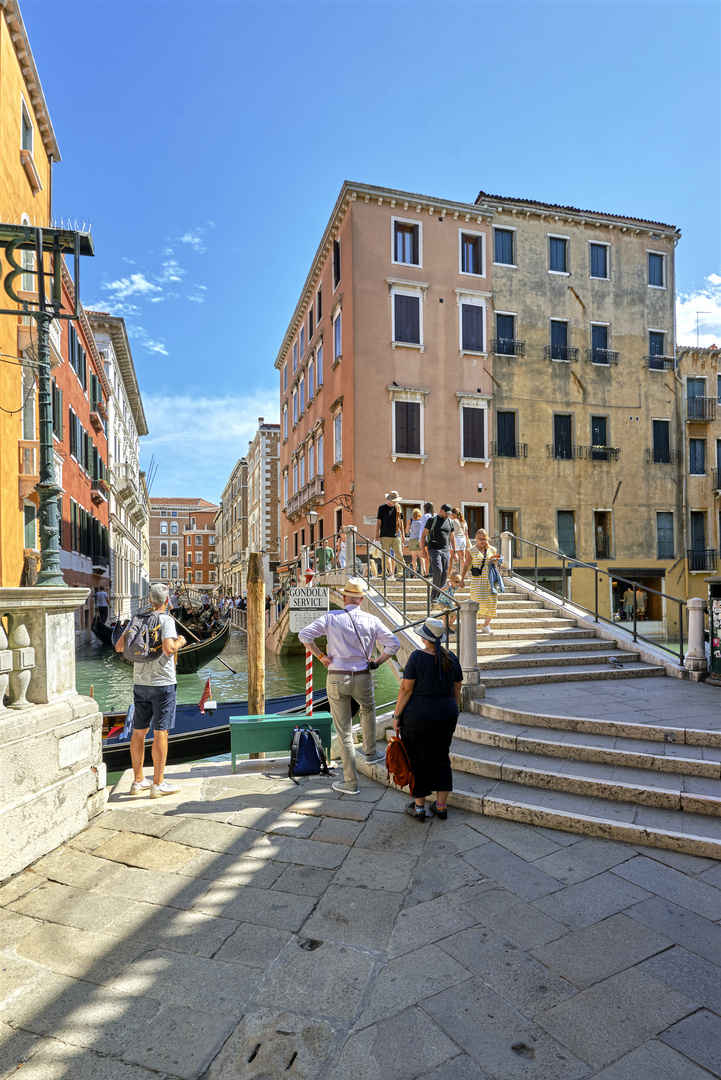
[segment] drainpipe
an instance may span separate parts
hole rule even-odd
[[[675,256],[672,262],[672,294],[673,300],[672,321],[674,368],[674,377],[680,388],[680,401],[676,408],[680,419],[680,454],[682,502],[681,512],[684,571],[685,598],[689,599],[689,577],[687,553],[689,549],[688,535],[687,472],[685,464],[685,438],[684,415],[683,382],[677,371],[676,322],[676,293]],[[680,632],[684,629],[680,627]]]

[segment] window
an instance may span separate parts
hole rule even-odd
[[[217,538],[215,534],[208,536],[208,541],[210,546],[214,546],[217,542]]]
[[[307,374],[308,386],[308,403],[313,399],[314,389],[314,361],[312,356],[308,364]]]
[[[161,517],[167,517],[167,510],[165,509],[161,509],[160,512]]]
[[[567,460],[573,458],[572,429],[572,415],[568,414],[554,414],[554,451],[553,455],[555,459]]]
[[[393,321],[393,342],[408,344],[421,344],[420,308],[421,298],[417,295],[410,295],[394,292]]]
[[[592,446],[591,455],[593,460],[608,460],[608,452],[605,448],[608,446],[607,423],[607,416],[591,416],[591,442]]]
[[[318,289],[316,296],[316,324],[320,323],[323,313],[322,293],[322,289]]]
[[[283,475],[283,506],[287,506],[288,502],[288,475],[286,470]]]
[[[33,127],[29,112],[24,100],[21,100],[21,149],[33,154]]]
[[[605,510],[601,511],[594,511],[594,550],[596,559],[609,559],[613,557],[613,518],[612,511]]]
[[[648,252],[648,285],[652,287],[665,288],[665,257],[662,253]]]
[[[209,582],[213,583],[216,582],[216,573],[215,571],[211,571],[210,573],[209,571]]]
[[[167,542],[161,542],[160,547],[160,557],[167,557],[168,553],[168,547]]]
[[[334,363],[342,357],[342,346],[341,313],[339,310],[333,324],[333,355]]]
[[[568,239],[554,236],[549,236],[549,272],[568,274]]]
[[[202,546],[203,541],[203,537],[200,535],[195,535],[195,545],[198,546]]]
[[[63,393],[62,389],[58,388],[55,380],[53,378],[52,383],[52,425],[53,433],[58,439],[62,440],[63,436]]]
[[[195,582],[198,583],[202,583],[203,581],[203,572],[201,571],[197,571],[196,569],[195,574]]]
[[[394,401],[395,434],[395,454],[421,455],[421,437],[420,424],[421,406],[419,402],[405,401]]]
[[[191,546],[192,544],[192,537],[187,535],[186,540],[186,546]]]
[[[300,330],[299,343],[299,350],[301,361],[305,354],[305,328],[303,325]]]
[[[497,436],[496,451],[496,455],[502,457],[517,457],[516,436],[516,415],[514,411],[497,411],[496,416],[496,430]]]
[[[393,221],[393,261],[397,263],[416,265],[421,265],[420,252],[420,225],[399,221]]]
[[[496,332],[495,353],[503,355],[515,355],[515,316],[512,314],[500,314],[496,313]]]
[[[550,326],[551,332],[551,359],[556,360],[564,361],[568,360],[568,322],[560,320],[551,320]]]
[[[315,451],[314,444],[311,442],[308,446],[307,454],[308,462],[308,480],[312,479],[315,474]]]
[[[170,553],[171,557],[178,557],[178,542],[172,542],[170,548]]]
[[[24,548],[32,550],[37,550],[36,523],[36,508],[33,503],[26,501],[23,506],[24,516]],[[71,500],[71,510],[77,511],[77,504]]]
[[[313,307],[311,306],[308,313],[308,339],[309,344],[313,336],[314,328],[314,318]]]
[[[288,436],[288,411],[287,404],[284,404],[283,409],[283,435],[284,441]]]
[[[288,382],[288,366],[286,362],[283,366],[283,392],[287,392]]]
[[[461,254],[461,273],[483,276],[483,237],[480,235],[461,232],[460,236]]]
[[[195,563],[200,565],[203,561],[203,555],[202,551],[197,551],[195,554]]]
[[[515,265],[514,250],[514,230],[494,228],[494,261],[499,264],[506,265]]]
[[[301,489],[305,486],[306,481],[305,472],[305,455],[301,455],[299,459],[299,485]]]
[[[653,446],[653,461],[657,463],[670,463],[670,421],[666,420],[659,420],[653,419],[652,424]]]
[[[160,524],[160,530],[159,530],[161,535],[166,535],[168,531],[168,525],[166,521],[162,521]]]
[[[656,519],[657,559],[674,559],[674,539],[673,516],[673,512],[657,512]]]
[[[342,459],[342,413],[338,413],[334,418],[333,424],[334,426],[334,464],[340,462]]]
[[[160,575],[161,579],[167,579],[167,564],[163,563],[160,567]]]
[[[689,438],[689,473],[692,475],[704,475],[706,471],[705,462],[706,439]]]
[[[590,243],[590,276],[593,278],[608,279],[608,248],[607,244]]]
[[[318,346],[316,354],[317,376],[317,386],[320,387],[323,382],[323,347],[322,342]]]
[[[178,564],[174,562],[171,566],[171,576],[174,580],[178,578],[179,575],[178,570]]]
[[[172,523],[171,521],[171,534],[176,535],[178,534],[178,525],[177,521],[173,521]]]
[[[335,290],[340,282],[341,276],[340,245],[340,241],[335,239],[333,240],[332,257],[333,290]]]
[[[484,307],[478,304],[461,303],[461,347],[462,351],[476,352],[481,353],[485,352],[484,341]]]
[[[600,324],[591,324],[591,346],[592,344],[591,356],[592,362],[596,364],[609,364],[608,350],[609,346],[608,331],[608,326]]]
[[[576,554],[575,537],[575,511],[562,510],[558,510],[556,515],[557,517],[557,534],[559,551],[569,557],[575,558]]]
[[[690,511],[691,525],[691,547],[692,551],[706,551],[706,511]],[[692,560],[689,569],[703,570],[707,568],[703,559]]]
[[[665,332],[649,330],[649,367],[663,370],[665,367],[665,344],[666,336]],[[654,360],[655,357],[663,358],[659,360]]]
[[[298,491],[298,462],[294,460],[292,470],[293,490],[293,494],[296,494]]]
[[[175,510],[171,511],[171,517],[176,518],[177,516],[177,511],[173,511]],[[177,529],[176,530],[177,532]]]
[[[486,459],[485,438],[485,409],[463,406],[461,410],[462,416],[462,458],[467,459]]]
[[[292,352],[293,359],[292,363],[293,373],[295,374],[298,364],[298,344],[296,340],[293,345],[293,354]]]
[[[214,564],[216,560],[216,555],[214,552],[210,552],[208,560],[210,564]]]
[[[323,457],[324,438],[322,432],[317,439],[318,474],[319,476],[323,476],[324,472]]]
[[[299,381],[299,415],[302,415],[305,410],[305,378],[303,375]]]
[[[295,388],[292,393],[292,411],[293,425],[297,424],[298,418],[298,402],[297,391]]]

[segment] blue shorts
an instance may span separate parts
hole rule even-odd
[[[134,685],[134,705],[133,728],[139,730],[146,730],[152,725],[154,731],[167,731],[174,727],[176,704],[176,684],[155,686]]]

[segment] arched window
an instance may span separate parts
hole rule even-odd
[[[173,521],[172,523],[171,521],[171,534],[176,535],[178,534],[178,525],[177,521]]]
[[[167,577],[167,564],[161,564],[160,571],[160,575],[161,579],[166,579]]]
[[[171,552],[170,550],[171,557],[178,557],[178,546],[177,542],[172,542],[171,545]]]
[[[160,532],[162,535],[166,535],[168,530],[168,526],[166,521],[164,521],[160,523]]]
[[[175,563],[171,565],[171,576],[174,580],[178,578],[178,564]]]
[[[168,547],[166,542],[162,542],[160,546],[160,557],[167,557],[168,551]]]

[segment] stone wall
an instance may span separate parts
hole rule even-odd
[[[68,588],[0,589],[0,820],[0,882],[18,872],[87,826],[91,819],[103,810],[106,796],[101,740],[102,715],[95,701],[78,694],[75,686],[74,613],[85,601],[89,590]]]

